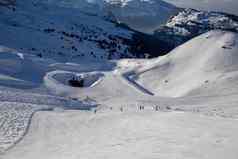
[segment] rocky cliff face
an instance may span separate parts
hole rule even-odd
[[[166,24],[162,26],[158,29],[154,33],[157,38],[165,42],[172,48],[173,48],[201,34],[211,30],[222,30],[227,31],[238,32],[238,17],[234,15],[226,14],[227,13],[214,12],[200,11],[192,9],[182,9],[179,13],[171,18]]]

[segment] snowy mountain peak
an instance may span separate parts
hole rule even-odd
[[[155,31],[155,35],[158,39],[167,43],[169,47],[174,48],[195,37],[208,31],[213,30],[218,30],[216,29],[235,32],[238,32],[238,18],[237,16],[224,13],[216,12],[201,11],[193,9],[184,9],[179,12],[179,13],[172,17],[170,19],[168,22],[161,26]]]
[[[238,31],[238,23],[237,19],[233,19],[236,18],[231,16],[233,15],[229,15],[224,13],[214,12],[200,11],[192,9],[185,9],[178,14],[178,15],[173,17],[166,25],[168,27],[177,27],[190,26],[203,25],[204,29],[208,29],[214,27],[212,28],[218,29],[231,30]],[[188,31],[190,30],[188,29],[187,29]]]

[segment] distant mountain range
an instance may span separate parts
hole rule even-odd
[[[115,20],[118,22],[127,24],[130,27],[134,29],[142,32],[151,33],[162,24],[166,23],[169,18],[178,12],[178,8],[172,5],[161,0],[41,0],[42,3],[57,5],[63,7],[72,8],[76,8],[82,11],[82,12],[94,15],[106,16],[106,17],[110,16],[110,18]]]

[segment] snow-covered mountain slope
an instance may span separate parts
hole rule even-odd
[[[224,13],[216,12],[201,11],[192,9],[182,9],[178,14],[174,16],[165,24],[155,31],[155,36],[162,41],[164,41],[173,48],[201,34],[211,30],[215,30],[218,29],[227,31],[238,32],[238,18],[237,16]]]
[[[108,17],[113,20],[116,20],[117,22],[124,23],[134,29],[142,32],[151,33],[162,24],[163,24],[172,16],[178,12],[177,8],[171,4],[167,3],[162,0],[44,0],[42,1],[50,4],[59,5],[63,7],[75,8],[79,9],[84,12],[95,15],[99,15]]]
[[[168,54],[155,60],[139,70],[133,77],[138,83],[155,94],[161,96],[177,97],[186,95],[192,92],[205,95],[209,89],[211,95],[222,91],[237,91],[237,86],[238,56],[238,37],[237,33],[218,31],[212,31],[195,38],[181,46],[180,46]]]
[[[51,58],[58,61],[75,61],[88,59],[91,60],[98,60],[117,59],[123,57],[137,57],[136,52],[131,48],[137,48],[137,45],[139,45],[133,37],[140,33],[132,31],[105,20],[101,17],[85,14],[77,9],[60,7],[30,0],[26,0],[22,1],[17,1],[15,9],[10,10],[1,6],[0,23],[0,45],[15,49],[19,51],[37,55],[44,58]]]

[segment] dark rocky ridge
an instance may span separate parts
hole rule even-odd
[[[201,11],[193,9],[182,9],[179,13],[171,18],[167,23],[156,30],[154,34],[157,39],[164,42],[170,49],[167,52],[176,47],[197,36],[211,30],[221,30],[234,32],[238,32],[238,16],[220,12],[213,12]]]

